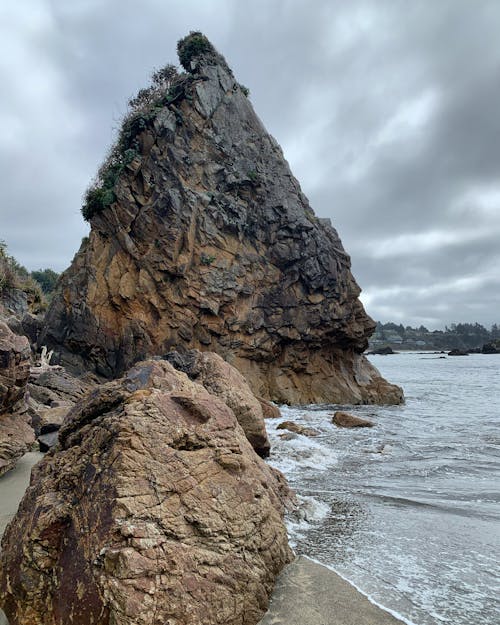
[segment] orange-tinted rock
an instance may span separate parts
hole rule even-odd
[[[400,403],[402,390],[386,383],[362,354],[375,327],[358,298],[360,290],[350,271],[350,259],[329,220],[317,218],[293,176],[278,144],[266,131],[224,59],[214,52],[197,59],[173,100],[147,112],[133,135],[135,157],[123,170],[113,190],[117,201],[91,217],[91,232],[58,284],[39,342],[54,348],[62,363],[76,370],[90,369],[109,378],[121,374],[140,358],[193,348],[216,352],[242,373],[255,395],[281,403]]]
[[[332,419],[332,423],[340,427],[348,428],[363,427],[372,427],[375,425],[372,421],[362,418],[356,416],[342,411],[338,411],[334,413]]]
[[[7,528],[1,546],[0,601],[12,625],[158,625],[168,623],[179,625],[255,625],[265,612],[276,575],[292,557],[282,519],[285,502],[291,496],[282,477],[265,464],[253,450],[230,407],[163,360],[138,364],[122,379],[102,385],[74,406],[60,431],[59,444],[34,468],[31,482],[14,520]]]

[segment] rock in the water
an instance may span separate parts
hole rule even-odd
[[[277,429],[284,429],[294,433],[300,434],[305,436],[312,437],[318,436],[320,432],[313,428],[306,427],[291,421],[284,421],[277,426]]]
[[[448,356],[465,356],[469,355],[469,352],[470,351],[461,349],[455,348],[448,352]]]
[[[270,449],[270,445],[265,426],[263,415],[262,405],[252,392],[243,376],[233,367],[226,362],[218,355],[212,352],[201,352],[197,350],[192,350],[183,355],[173,351],[165,357],[178,369],[187,374],[189,378],[204,386],[210,393],[222,399],[233,411],[245,434],[257,453],[263,457],[268,457]]]
[[[5,323],[0,322],[0,475],[11,469],[19,458],[29,449],[35,440],[33,431],[30,425],[30,420],[24,400],[30,369],[30,357],[31,353],[28,340],[13,333]]]
[[[279,407],[271,402],[263,398],[259,397],[257,398],[261,405],[264,419],[279,418],[281,417],[281,413]]]
[[[289,492],[282,477],[262,461],[252,448],[229,406],[162,360],[137,364],[123,379],[103,384],[74,406],[59,433],[59,444],[34,468],[31,483],[12,523],[7,528],[2,543],[0,575],[0,602],[13,625],[112,625],[155,625],[171,623],[178,625],[255,625],[263,615],[277,574],[292,557],[282,516]]]
[[[138,109],[126,120],[116,156],[123,165],[112,189],[96,189],[93,197],[97,205],[104,192],[110,202],[86,209],[92,231],[58,283],[39,342],[55,348],[61,363],[76,370],[89,369],[107,377],[119,375],[139,359],[191,348],[216,352],[242,373],[256,395],[281,403],[401,403],[402,390],[385,382],[362,354],[376,325],[366,314],[358,297],[360,290],[350,272],[350,259],[329,220],[317,219],[275,140],[268,134],[223,58],[208,44],[203,54],[184,66],[190,71],[150,109]]]
[[[484,344],[481,349],[481,353],[486,354],[499,354],[500,352],[500,340],[496,340],[489,343]]]
[[[336,411],[332,418],[332,423],[340,427],[350,428],[359,427],[372,427],[375,425],[372,421],[362,418],[356,416],[343,411]]]
[[[376,355],[391,355],[397,353],[389,346],[383,346],[385,347],[380,347],[373,350],[369,352],[369,354]]]

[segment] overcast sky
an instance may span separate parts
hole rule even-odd
[[[59,271],[67,267],[87,230],[80,213],[81,197],[112,141],[129,98],[147,83],[152,70],[176,60],[176,41],[191,30],[202,30],[225,57],[239,81],[249,87],[254,108],[277,140],[317,215],[331,218],[352,258],[354,275],[363,290],[362,299],[374,319],[437,328],[458,321],[500,322],[500,2],[496,0],[251,0],[22,0],[3,0],[0,5],[0,239],[6,240],[10,253],[29,269],[51,267]]]

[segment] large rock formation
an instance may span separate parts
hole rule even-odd
[[[30,371],[30,361],[31,353],[28,340],[13,333],[6,324],[0,321],[0,476],[14,466],[18,458],[22,456],[28,450],[35,440],[24,398]]]
[[[269,455],[270,445],[264,421],[263,404],[254,396],[242,375],[218,355],[212,352],[200,352],[196,350],[191,350],[186,353],[171,352],[165,357],[173,366],[187,374],[189,378],[200,384],[212,394],[222,399],[233,411],[247,438],[257,453],[265,458]]]
[[[282,477],[255,454],[229,406],[163,360],[140,363],[123,378],[98,387],[74,406],[60,431],[58,446],[33,470],[31,482],[14,520],[8,527],[2,541],[0,577],[0,603],[12,625],[161,625],[255,625],[264,613],[276,575],[291,558],[282,517],[290,493]]]
[[[329,402],[401,402],[401,390],[384,382],[362,355],[375,326],[358,299],[360,291],[350,271],[350,260],[329,220],[316,218],[276,142],[266,131],[227,64],[203,36],[192,35],[180,44],[180,57],[188,72],[173,81],[169,91],[139,107],[125,122],[112,157],[101,170],[101,185],[89,193],[84,211],[91,223],[91,232],[64,275],[53,299],[40,343],[55,348],[62,362],[77,369],[86,368],[108,377],[119,375],[137,360],[150,355],[191,348],[216,352],[242,372],[256,395],[284,403]]]

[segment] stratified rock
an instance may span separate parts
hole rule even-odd
[[[356,416],[342,411],[337,411],[333,414],[332,423],[340,427],[348,428],[363,427],[372,427],[375,425],[372,421],[362,418]]]
[[[74,407],[60,431],[59,444],[34,468],[31,482],[14,520],[7,528],[2,543],[0,575],[0,601],[12,625],[157,625],[169,623],[180,625],[255,625],[265,612],[276,575],[292,557],[282,516],[289,492],[282,478],[254,453],[230,407],[164,361],[149,361],[135,366],[125,378],[99,386]]]
[[[30,360],[31,354],[28,340],[24,337],[19,336],[13,333],[6,324],[0,321],[0,414],[8,410],[12,410],[19,401],[23,399],[27,383],[30,373]]]
[[[90,390],[96,386],[96,382],[91,376],[87,375],[78,378],[59,366],[51,366],[44,362],[41,366],[32,367],[27,388],[28,392],[26,399],[32,426],[35,432],[41,452],[46,452],[57,443],[57,433],[67,415],[75,403],[80,399]]]
[[[197,350],[191,350],[187,353],[170,352],[165,358],[178,369],[187,374],[189,378],[204,386],[210,393],[222,399],[233,411],[238,421],[256,452],[263,457],[268,457],[270,449],[270,445],[264,422],[262,406],[258,399],[254,396],[246,381],[241,374],[218,355],[212,352],[201,352]]]
[[[350,272],[350,259],[329,220],[316,218],[276,142],[266,131],[224,59],[205,40],[203,53],[184,64],[190,72],[149,108],[139,109],[126,120],[118,149],[122,164],[114,189],[96,191],[116,201],[88,212],[92,230],[57,286],[39,343],[55,348],[61,363],[76,370],[90,369],[109,378],[120,374],[140,358],[193,348],[218,353],[241,372],[256,395],[281,403],[400,403],[402,391],[384,382],[362,354],[376,324],[367,316],[358,297],[360,290]]]
[[[22,455],[29,450],[35,439],[33,430],[30,426],[30,420],[24,400],[25,392],[30,370],[30,347],[27,339],[13,333],[4,322],[0,322],[0,475],[11,469]]]
[[[304,436],[313,437],[318,436],[320,432],[313,428],[306,427],[291,421],[284,421],[277,426],[278,430],[284,429],[294,433],[300,434]]]

